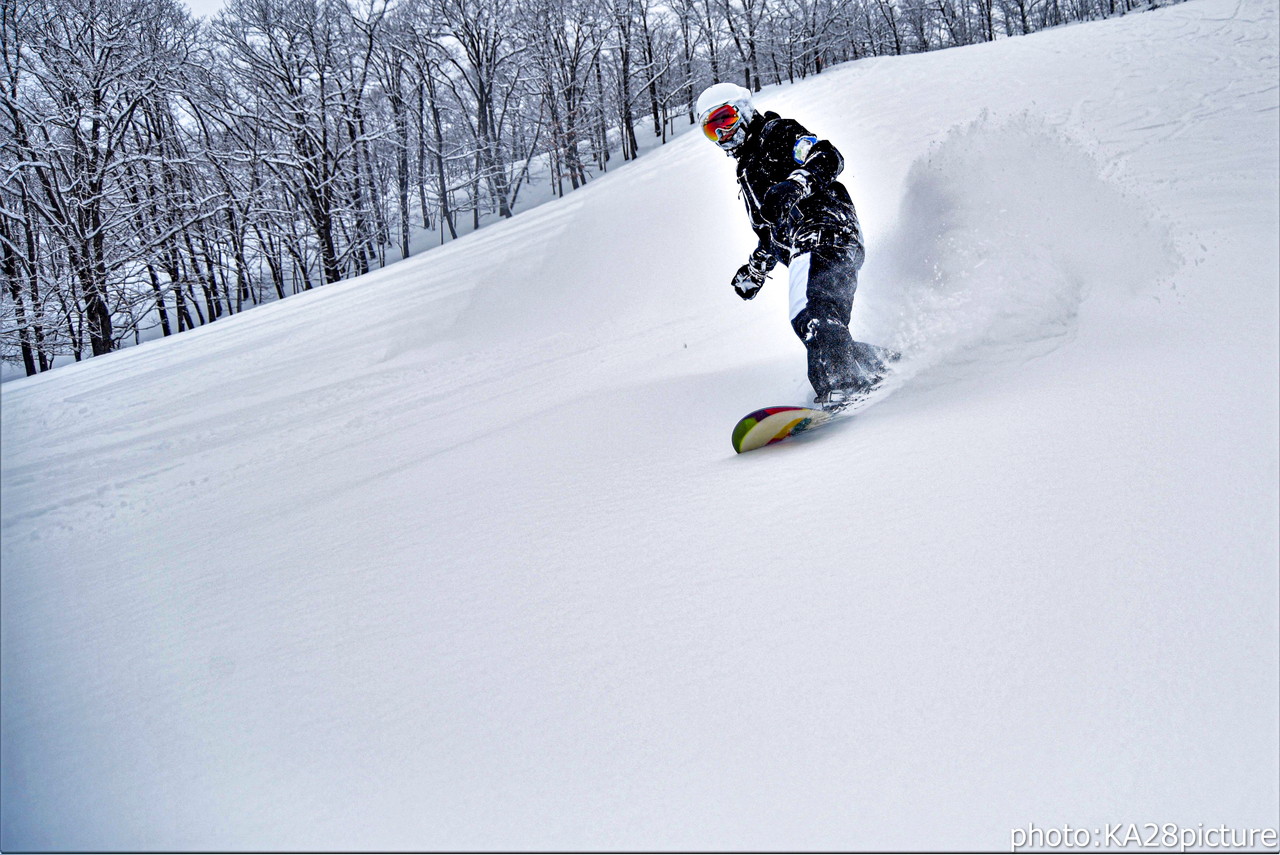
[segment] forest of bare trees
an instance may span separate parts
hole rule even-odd
[[[510,216],[531,182],[562,194],[593,180],[612,160],[636,157],[639,131],[664,140],[691,122],[690,104],[703,86],[722,78],[758,87],[816,74],[832,64],[867,56],[931,50],[1023,34],[1065,22],[1124,13],[1136,0],[526,0],[232,0],[210,21],[195,20],[177,0],[0,0],[0,357],[36,374],[59,362],[103,354],[147,336],[175,334],[271,300],[363,273],[409,255],[411,236],[428,229],[447,241],[489,216]]]

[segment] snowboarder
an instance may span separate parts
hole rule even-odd
[[[854,339],[848,329],[858,272],[866,255],[855,208],[846,189],[836,178],[843,168],[843,158],[830,142],[813,135],[796,121],[754,108],[750,91],[733,83],[718,83],[706,89],[696,102],[696,113],[704,134],[736,161],[736,174],[759,245],[732,279],[732,287],[743,300],[753,299],[778,261],[788,266],[791,326],[808,352],[808,376],[816,394],[815,402],[825,408],[840,409],[865,396],[881,381],[888,362],[897,355]]]

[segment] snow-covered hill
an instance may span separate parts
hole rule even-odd
[[[1255,829],[1280,823],[1277,380],[1280,204],[1276,4],[1271,0],[1196,0],[1160,11],[937,54],[859,61],[760,98],[837,142],[869,240],[854,332],[908,350],[908,384],[876,408],[804,440],[738,457],[728,443],[733,421],[753,407],[804,400],[803,350],[788,328],[781,276],[749,305],[733,297],[727,279],[752,246],[728,160],[693,133],[566,198],[404,263],[200,329],[2,387],[3,849],[445,849],[450,848],[1005,849],[1015,828],[1157,823]]]

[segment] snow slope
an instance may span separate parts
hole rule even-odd
[[[909,349],[905,387],[874,409],[795,443],[736,457],[728,440],[733,421],[755,406],[804,400],[803,350],[788,329],[781,275],[752,304],[739,303],[726,282],[752,245],[727,160],[694,133],[563,199],[404,263],[200,329],[2,387],[2,847],[6,849],[445,849],[452,848],[1005,849],[1013,827],[1142,823],[1274,828],[1280,821],[1277,382],[1280,201],[1276,4],[1267,0],[1196,0],[1168,9],[959,50],[856,62],[760,98],[838,143],[870,243],[854,323],[860,336]]]

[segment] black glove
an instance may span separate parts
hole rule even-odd
[[[767,191],[761,203],[760,215],[767,223],[778,223],[783,219],[794,205],[810,194],[809,176],[802,170],[796,170],[785,180],[774,185]]]
[[[751,300],[763,286],[764,282],[763,276],[758,278],[752,272],[749,264],[743,264],[735,274],[732,280],[732,285],[736,293],[744,300]]]
[[[757,248],[752,254],[748,263],[739,268],[732,280],[732,285],[737,294],[744,300],[751,300],[761,289],[768,274],[776,262],[771,253],[761,248]]]

